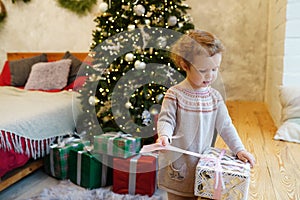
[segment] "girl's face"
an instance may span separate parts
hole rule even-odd
[[[221,62],[222,58],[222,54],[218,53],[213,56],[200,55],[196,55],[194,58],[193,62],[188,69],[188,67],[183,67],[186,72],[187,78],[190,83],[193,87],[195,89],[197,89],[211,85],[217,78],[218,69],[219,69]]]

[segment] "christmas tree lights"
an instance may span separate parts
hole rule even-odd
[[[149,143],[154,142],[153,137],[155,130],[154,122],[160,110],[160,106],[165,92],[170,86],[176,84],[184,78],[184,72],[179,69],[175,66],[170,58],[170,49],[172,44],[184,33],[189,30],[194,28],[190,17],[186,11],[190,8],[180,0],[175,0],[171,1],[163,0],[123,0],[115,1],[107,0],[99,5],[99,13],[95,19],[96,27],[93,33],[93,41],[91,45],[91,56],[93,59],[92,65],[82,69],[88,78],[82,90],[80,91],[84,114],[81,117],[81,125],[89,137],[111,131],[121,131],[144,138],[143,143]]]

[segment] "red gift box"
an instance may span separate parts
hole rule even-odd
[[[120,194],[129,194],[134,195],[136,194],[152,196],[155,193],[157,186],[156,178],[157,174],[157,155],[153,154],[149,155],[142,155],[140,154],[126,159],[120,158],[114,158],[113,163],[113,192]]]

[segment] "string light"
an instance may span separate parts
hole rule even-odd
[[[164,34],[161,28],[152,28],[147,32],[152,40],[157,46],[159,50],[153,48],[147,49],[142,48],[140,39],[144,36],[137,29],[143,26],[147,28],[151,26],[176,29],[178,27],[183,27],[188,18],[183,15],[179,17],[178,14],[174,27],[165,21],[166,15],[170,16],[174,15],[174,10],[178,8],[177,13],[181,8],[176,5],[177,1],[171,1],[165,0],[151,4],[147,1],[137,1],[135,5],[130,1],[121,0],[119,3],[113,2],[110,9],[106,10],[101,16],[97,16],[96,20],[97,26],[95,30],[92,34],[94,41],[89,45],[96,47],[98,44],[105,43],[109,37],[120,33],[123,37],[118,38],[121,45],[134,44],[136,49],[130,53],[134,55],[132,59],[126,60],[126,55],[123,55],[118,58],[111,57],[115,52],[102,49],[102,53],[98,55],[98,60],[102,64],[94,68],[97,72],[93,71],[85,74],[89,77],[89,81],[81,92],[84,94],[89,93],[89,97],[94,95],[100,100],[96,109],[100,106],[104,108],[111,109],[111,105],[106,104],[111,101],[111,94],[114,90],[113,86],[116,84],[120,77],[126,76],[129,70],[144,76],[150,73],[149,76],[163,75],[165,73],[160,73],[155,70],[147,71],[149,63],[158,59],[162,61],[167,57],[159,48],[170,49],[168,40],[174,38],[174,35],[163,36],[167,38],[158,41],[152,37],[158,34]],[[132,130],[131,126],[127,124],[130,119],[136,124],[136,120],[143,120],[142,111],[148,110],[153,114],[148,105],[161,103],[162,98],[166,91],[166,87],[158,86],[153,80],[147,85],[135,89],[138,79],[133,79],[124,84],[117,86],[120,91],[124,91],[124,95],[130,97],[129,104],[124,106],[130,110],[132,117],[127,117],[121,113],[117,115],[108,112],[109,114],[98,113],[100,118],[98,119],[101,126],[106,126],[113,123],[110,122],[116,118],[120,118],[124,121],[119,126],[120,128],[130,130],[131,132],[142,133],[144,129],[138,128]],[[103,82],[104,85],[98,85],[97,95],[94,94],[94,90],[89,90],[90,84],[96,81]],[[93,129],[98,127],[96,125],[90,121],[89,123],[90,134],[93,134]],[[98,74],[104,65],[109,66],[105,72],[101,71],[104,75]],[[166,62],[165,66],[173,67],[171,62]],[[122,9],[116,11],[114,6],[119,5]],[[136,107],[136,102],[143,102],[140,106]],[[89,115],[93,113],[92,110],[87,112]],[[140,64],[145,62],[145,68]],[[96,103],[96,98],[90,101]],[[128,25],[132,25],[131,31]],[[127,32],[122,34],[123,30]],[[131,94],[132,90],[136,91]],[[94,70],[88,68],[86,70]]]

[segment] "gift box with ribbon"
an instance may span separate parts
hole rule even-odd
[[[95,154],[88,151],[83,151],[71,150],[69,158],[69,175],[71,182],[86,188],[91,189],[112,185],[112,177],[113,179],[112,168],[108,166],[112,166],[112,160],[113,158],[107,155]]]
[[[114,132],[108,132],[110,133],[101,134],[103,135],[94,136],[94,150],[96,153],[105,154],[117,157],[126,158],[135,155],[139,152],[141,145],[141,137],[136,137],[129,134],[125,134],[121,132],[116,133]]]
[[[44,157],[44,169],[46,173],[50,175],[59,179],[67,179],[68,177],[68,165],[69,153],[71,149],[74,149],[81,150],[84,148],[84,144],[78,139],[71,140],[69,139],[68,144],[64,141],[62,141],[57,144],[50,145],[50,154]]]
[[[245,200],[248,196],[248,192],[250,181],[250,167],[249,163],[244,163],[236,158],[230,151],[223,149],[214,148],[210,148],[204,152],[203,157],[199,161],[196,170],[195,178],[194,193],[197,196],[213,199],[231,200],[234,199]]]
[[[157,180],[156,182],[157,174],[157,167],[158,163],[157,158],[157,154],[145,154],[143,155],[139,154],[126,159],[120,158],[114,158],[113,161],[114,168],[113,171],[114,175],[113,176],[113,192],[120,194],[129,194],[134,195],[136,194],[152,196],[155,192],[157,187]]]

